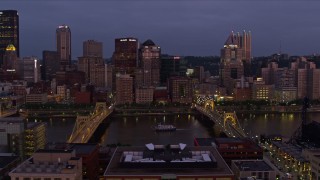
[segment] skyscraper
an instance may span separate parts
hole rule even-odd
[[[18,12],[15,10],[0,10],[0,66],[3,62],[3,57],[5,53],[6,49],[9,44],[14,44],[12,45],[16,48],[16,52],[18,57],[20,56],[19,41],[19,19]]]
[[[117,74],[119,72],[122,73],[132,74],[137,66],[138,58],[138,45],[139,47],[138,40],[135,38],[117,38],[119,39],[115,39],[115,50],[112,58],[114,66],[115,64],[115,70]]]
[[[180,74],[180,70],[181,62],[182,58],[179,56],[163,56],[162,58],[161,56],[161,60],[160,77],[160,82],[162,85],[166,85],[167,83],[168,78],[169,78],[172,76],[179,76]]]
[[[133,94],[133,77],[127,74],[125,75],[120,75],[118,74],[116,78],[116,103],[119,104],[132,103],[134,99]]]
[[[60,25],[56,30],[57,49],[58,54],[60,59],[60,65],[62,69],[66,69],[65,68],[70,66],[71,64],[71,32],[70,28],[66,25]]]
[[[55,51],[49,51],[45,50],[44,52],[43,50],[42,56],[45,76],[44,79],[47,80],[52,80],[52,78],[54,78],[56,74],[60,69],[60,65],[59,58],[60,60],[58,53]]]
[[[240,79],[244,74],[243,61],[243,50],[240,46],[240,41],[239,36],[236,35],[232,32],[229,36],[227,40],[224,45],[224,48],[221,49],[221,54],[220,71],[221,85],[225,87],[227,91],[227,94],[231,95],[232,94],[235,82],[236,79]]]
[[[156,46],[154,42],[153,41],[149,39],[143,43],[139,50],[140,57],[141,61],[141,66],[143,70],[143,85],[146,86],[158,86],[160,83],[160,57],[161,51],[160,47]]]
[[[97,87],[105,87],[105,75],[106,67],[103,59],[101,58],[103,57],[93,56],[87,56],[85,57],[79,57],[78,60],[78,70],[84,72],[85,72],[86,78],[86,82],[96,86]]]
[[[0,68],[0,81],[10,81],[19,79],[19,72],[20,74],[18,60],[16,49],[13,44],[9,44],[3,57],[3,63],[0,67],[3,69],[1,70]]]
[[[237,34],[237,38],[239,41],[237,42],[239,42],[238,46],[243,50],[242,59],[243,60],[248,63],[252,62],[251,61],[251,32],[249,31],[250,32],[243,31],[243,33],[241,36],[239,32]]]
[[[98,42],[93,40],[88,40],[83,42],[83,57],[94,56],[99,57],[103,57],[103,46],[102,42]]]

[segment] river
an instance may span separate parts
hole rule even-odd
[[[197,115],[182,115],[132,116],[111,116],[106,119],[90,141],[91,142],[97,142],[103,145],[121,143],[121,144],[142,145],[151,142],[157,144],[168,144],[185,143],[192,146],[194,137],[211,137],[219,135],[219,130],[214,128],[212,123],[208,123],[202,116]],[[301,123],[301,113],[278,113],[276,114],[238,114],[238,118],[240,123],[245,130],[253,136],[263,134],[280,134],[287,138],[291,136],[294,131],[298,128]],[[47,142],[65,142],[70,135],[74,126],[75,118],[56,118],[54,119],[29,119],[29,121],[46,122],[47,124]],[[154,131],[152,127],[158,123],[174,124],[178,129],[174,132],[162,132],[158,133]],[[308,120],[314,120],[319,121],[320,117],[320,113],[308,113]]]

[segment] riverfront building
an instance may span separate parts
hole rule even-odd
[[[264,179],[275,180],[276,178],[276,170],[274,169],[264,161],[262,160],[234,160],[233,162],[232,160],[231,168],[235,175],[237,179],[251,177],[255,177],[258,179]]]
[[[77,144],[73,143],[53,143],[47,145],[47,149],[55,150],[68,151],[75,150],[75,156],[82,159],[82,175],[83,179],[85,179],[94,180],[99,179],[99,146],[96,144],[81,143]]]
[[[30,93],[32,94],[27,94],[26,97],[26,103],[39,104],[44,104],[48,102],[48,97],[47,93]]]
[[[18,179],[39,179],[52,180],[61,179],[78,180],[82,180],[82,159],[77,157],[74,150],[38,150],[32,157],[26,160],[21,164],[9,173],[10,177],[15,180]]]
[[[37,150],[45,147],[46,141],[46,123],[28,123],[19,117],[10,117],[8,118],[0,118],[0,146],[6,147],[6,151],[11,153],[15,153],[21,157],[27,157]]]
[[[219,152],[226,162],[230,165],[232,160],[239,160],[244,159],[242,160],[256,159],[263,159],[263,152],[262,148],[257,145],[256,143],[249,139],[243,138],[244,139],[238,138],[195,138],[194,141],[195,146],[211,146],[216,147]]]
[[[193,92],[192,85],[192,79],[187,77],[170,77],[168,81],[168,86],[170,97],[172,102],[187,103],[192,103]]]
[[[188,147],[184,144],[172,145],[155,145],[151,143],[143,147],[119,147],[116,149],[104,174],[105,180],[116,179],[124,179],[128,180],[139,179],[165,179],[194,180],[202,178],[208,180],[217,180],[221,179],[226,180],[234,180],[234,176],[231,170],[227,165],[214,147]]]
[[[116,80],[116,103],[119,104],[131,103],[134,101],[133,90],[133,77],[129,76],[131,75],[125,74],[127,75],[117,75]]]
[[[152,103],[153,101],[154,88],[150,87],[151,88],[145,87],[141,87],[143,88],[136,88],[135,91],[135,101],[137,104],[141,104]]]

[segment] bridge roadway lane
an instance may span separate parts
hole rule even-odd
[[[200,106],[196,105],[195,104],[196,109],[208,117],[216,124],[214,125],[218,125],[219,128],[225,132],[227,136],[232,137],[246,137],[246,135],[240,130],[236,128],[229,123],[227,123],[227,127],[224,126],[224,120],[222,116],[216,112],[211,111],[204,108]]]
[[[89,117],[90,119],[85,124],[85,126],[76,133],[76,137],[73,137],[71,141],[70,140],[67,142],[72,143],[87,143],[97,128],[103,120],[113,112],[113,107],[110,108],[105,111],[103,111],[96,115]]]

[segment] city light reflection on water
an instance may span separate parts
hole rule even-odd
[[[176,115],[145,116],[111,117],[107,120],[110,124],[106,127],[97,139],[100,139],[100,143],[105,144],[118,143],[118,142],[127,144],[140,145],[151,142],[158,143],[174,143],[183,142],[193,146],[193,139],[196,137],[210,137],[212,127],[205,127],[209,125],[199,122],[200,116],[189,115],[180,115],[178,119]],[[267,114],[244,114],[238,114],[238,118],[242,126],[245,130],[248,133],[256,135],[265,134],[280,134],[286,137],[290,137],[294,131],[301,124],[301,114],[295,113]],[[27,122],[47,122],[47,134],[48,142],[65,142],[70,135],[74,126],[75,118],[49,118],[43,118],[39,119],[33,118],[28,118]],[[176,132],[166,133],[156,133],[151,127],[160,122],[168,124],[172,124],[176,126],[178,130]],[[320,121],[320,113],[309,113],[308,116],[309,121],[313,120]]]

